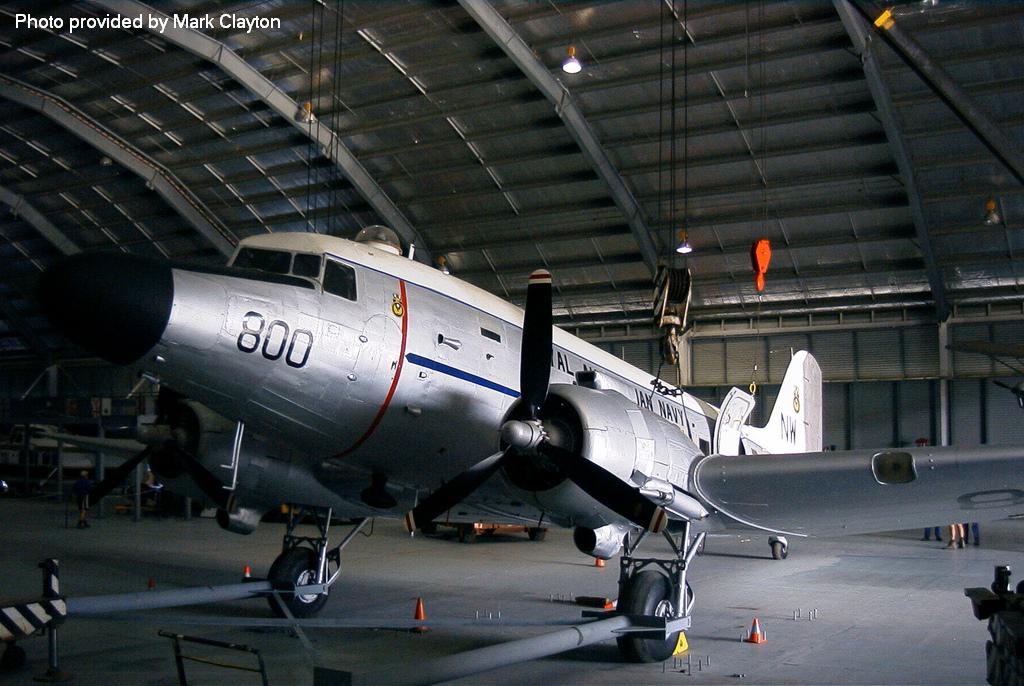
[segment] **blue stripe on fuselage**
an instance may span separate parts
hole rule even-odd
[[[407,353],[406,358],[410,363],[430,369],[510,396],[516,399],[520,395],[518,391],[476,375],[450,366],[435,360],[424,357],[414,353]]]

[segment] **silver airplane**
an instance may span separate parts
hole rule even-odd
[[[821,453],[821,372],[807,351],[794,354],[766,427],[747,425],[755,398],[734,388],[718,409],[551,325],[551,275],[541,270],[530,276],[525,312],[490,294],[404,256],[394,232],[379,226],[364,228],[354,241],[308,233],[279,233],[245,238],[225,268],[152,261],[119,253],[76,254],[48,270],[40,281],[39,297],[49,316],[71,339],[107,361],[130,366],[161,385],[158,425],[145,436],[145,448],[110,473],[96,488],[96,500],[110,491],[144,458],[164,479],[187,475],[217,507],[220,526],[237,533],[251,533],[265,512],[284,503],[316,515],[318,536],[298,536],[290,519],[281,553],[268,572],[288,607],[270,603],[276,613],[307,617],[320,610],[339,574],[341,551],[369,517],[403,517],[411,531],[440,521],[495,521],[573,527],[578,550],[604,560],[621,553],[618,612],[674,619],[673,627],[688,628],[695,597],[685,575],[707,533],[736,529],[768,532],[774,557],[784,557],[791,537],[925,527],[937,521],[980,521],[1024,512],[1024,449],[999,447],[890,449]],[[626,657],[639,661],[665,660],[677,648],[677,632],[667,636],[625,635],[618,642]],[[666,536],[674,557],[660,561],[633,556],[640,542],[650,533]],[[331,516],[356,520],[353,530],[334,546],[329,540]]]

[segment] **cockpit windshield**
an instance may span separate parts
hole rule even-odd
[[[298,276],[307,279],[319,279],[321,270],[322,258],[321,254],[293,253],[285,251],[247,247],[241,248],[231,266],[260,271],[275,274]]]
[[[235,267],[259,270],[277,274],[288,274],[291,267],[292,254],[288,252],[253,248],[242,248],[237,255],[233,263]]]

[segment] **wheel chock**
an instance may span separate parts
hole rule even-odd
[[[677,643],[673,651],[672,655],[674,656],[682,654],[688,650],[688,643],[684,632],[680,631],[678,635]]]
[[[586,607],[591,607],[599,609],[614,609],[613,601],[606,597],[600,596],[576,596],[574,600],[575,604]]]
[[[749,635],[745,640],[745,642],[758,644],[767,643],[766,634],[760,624],[758,618],[754,618]]]
[[[601,568],[605,567],[605,562],[603,559],[599,558],[595,558],[595,560],[594,567]]]

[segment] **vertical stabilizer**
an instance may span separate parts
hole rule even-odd
[[[812,355],[806,351],[799,351],[793,357],[789,365],[767,425],[762,428],[744,426],[742,432],[745,448],[752,453],[777,453],[820,452],[822,448],[822,388],[820,367]]]

